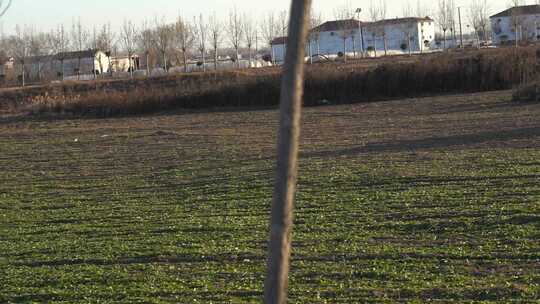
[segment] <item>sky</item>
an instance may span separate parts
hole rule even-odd
[[[25,26],[32,26],[40,30],[47,31],[62,23],[69,27],[73,20],[80,17],[83,24],[90,28],[99,27],[103,24],[110,23],[114,29],[118,29],[124,20],[128,19],[138,23],[146,19],[152,19],[157,16],[172,21],[179,15],[189,18],[202,14],[208,16],[215,14],[225,19],[230,10],[236,6],[238,10],[256,18],[269,11],[279,11],[288,9],[291,0],[146,0],[13,0],[12,7],[0,21],[1,31],[6,34],[12,33],[16,25]],[[354,8],[360,7],[366,12],[371,0],[313,0],[315,11],[322,13],[324,20],[333,19],[335,8],[348,4]],[[386,0],[388,8],[388,17],[402,16],[403,6],[410,4],[415,8],[417,0]],[[508,0],[488,0],[492,14],[496,13],[507,7]],[[457,6],[463,7],[465,12],[472,0],[455,0]],[[419,0],[425,6],[433,10],[437,0]],[[363,13],[362,19],[368,20],[367,13]]]

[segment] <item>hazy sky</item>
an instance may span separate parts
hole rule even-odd
[[[146,18],[150,19],[156,16],[162,16],[171,21],[179,14],[190,18],[200,14],[211,15],[215,12],[219,15],[225,17],[230,9],[235,6],[240,10],[255,17],[263,15],[266,11],[287,9],[291,0],[200,0],[196,1],[190,0],[13,0],[12,7],[1,21],[3,30],[7,35],[12,32],[16,24],[23,25],[32,25],[41,30],[48,30],[61,23],[68,25],[72,22],[73,18],[81,17],[82,22],[89,27],[97,26],[110,22],[114,28],[118,28],[125,18],[138,22]],[[342,6],[349,2],[351,7],[362,7],[367,10],[370,0],[313,0],[315,9],[323,14],[326,19],[332,19],[334,8]],[[417,0],[387,0],[388,6],[388,17],[402,16],[403,6],[409,3],[415,8]],[[493,14],[505,8],[509,0],[487,0],[490,5]],[[457,5],[463,7],[465,12],[471,0],[455,0]],[[431,8],[436,4],[437,0],[420,0],[423,5]],[[368,19],[367,14],[363,14],[362,19]]]

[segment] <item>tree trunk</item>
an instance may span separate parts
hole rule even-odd
[[[206,65],[205,54],[205,50],[202,50],[201,52],[202,60],[202,64],[203,72],[206,72]]]
[[[345,64],[347,62],[346,47],[346,38],[344,38],[343,41],[343,56]]]
[[[216,47],[214,50],[214,65],[216,72],[218,69],[218,50]]]
[[[515,30],[515,47],[518,48],[518,26],[516,23]]]
[[[249,64],[248,68],[251,68],[252,66],[252,50],[251,46],[248,46],[249,58]]]
[[[408,32],[407,37],[407,45],[409,56],[411,56],[411,51],[412,53],[410,42],[410,35]]]
[[[98,79],[97,78],[96,67],[96,62],[94,58],[93,63],[93,72],[94,80]],[[101,57],[99,57],[98,58],[101,62]]]
[[[446,31],[443,30],[443,51],[447,50],[446,49],[446,34],[445,36]]]
[[[22,86],[23,88],[26,84],[25,73],[25,64],[23,61],[22,68]]]
[[[61,63],[61,76],[62,82],[65,80],[64,75],[64,61],[62,58]]]
[[[184,71],[186,73],[188,73],[187,58],[186,50],[183,50],[182,55],[183,53],[183,57]]]
[[[308,41],[308,51],[309,55],[308,53],[310,60],[310,64],[313,64],[313,60],[312,47],[311,42],[312,42],[310,38]]]
[[[146,61],[147,77],[148,77],[152,76],[150,74],[150,69],[149,54],[150,53],[146,52]]]
[[[238,47],[235,47],[236,57],[236,62],[237,68],[240,68],[240,64],[239,51]]]
[[[164,52],[163,51],[163,56],[164,66],[165,72],[168,72],[167,65],[166,53]]]
[[[376,59],[377,57],[377,51],[376,38],[377,37],[373,36],[373,43],[374,55]]]
[[[294,201],[296,190],[298,167],[298,157],[304,77],[304,66],[305,46],[308,29],[308,23],[311,0],[293,0],[292,4],[289,30],[290,48],[286,55],[281,88],[280,124],[278,137],[277,166],[271,214],[270,233],[268,253],[268,268],[264,292],[264,303],[281,304],[287,303],[287,299],[292,240]]]
[[[356,46],[354,34],[352,36],[352,43],[353,53],[353,57],[356,58],[357,56]]]
[[[385,56],[387,56],[387,44],[386,35],[383,36],[384,50]]]

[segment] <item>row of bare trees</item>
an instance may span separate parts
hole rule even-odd
[[[17,26],[13,34],[0,38],[0,49],[4,62],[9,57],[14,57],[15,61],[24,66],[30,58],[53,56],[62,60],[62,54],[69,52],[80,52],[91,49],[106,51],[110,55],[124,54],[130,58],[137,53],[145,55],[147,69],[149,74],[151,66],[159,66],[166,70],[175,65],[183,65],[187,72],[188,61],[195,57],[202,63],[203,69],[206,69],[207,56],[212,56],[216,70],[221,52],[237,63],[241,53],[247,53],[251,65],[261,42],[266,47],[276,36],[286,36],[288,12],[268,12],[260,22],[234,8],[225,20],[219,19],[215,14],[209,17],[201,15],[190,19],[179,16],[173,23],[157,17],[150,20],[145,20],[138,24],[126,19],[117,31],[113,31],[110,24],[90,29],[84,26],[80,19],[74,19],[70,27],[63,24],[48,32],[42,32],[31,26]],[[134,68],[130,59],[129,71],[133,74]]]
[[[220,55],[227,55],[237,64],[241,53],[247,55],[251,66],[254,56],[263,44],[265,49],[273,39],[280,36],[287,36],[288,11],[269,12],[256,20],[251,16],[240,12],[233,7],[226,18],[219,19],[215,14],[208,17],[201,15],[192,18],[178,17],[173,23],[158,17],[138,23],[126,20],[117,31],[113,31],[110,24],[90,29],[84,26],[80,19],[74,19],[71,26],[60,25],[50,32],[41,32],[33,27],[17,27],[13,35],[1,38],[1,49],[4,54],[4,60],[7,55],[15,57],[16,62],[24,63],[28,57],[56,55],[72,51],[82,51],[90,49],[97,49],[107,51],[114,55],[123,54],[131,58],[134,54],[144,54],[148,74],[151,67],[159,66],[166,70],[173,66],[182,66],[188,71],[188,61],[193,58],[197,59],[205,70],[208,57],[214,62],[214,68],[217,69]],[[454,0],[438,0],[437,4],[436,19],[440,26],[445,45],[448,32],[456,39],[456,8]],[[479,39],[487,40],[489,7],[488,0],[472,0],[468,13],[470,22]],[[371,0],[365,10],[360,13],[374,21],[386,18],[388,14],[387,0]],[[408,0],[403,5],[403,17],[415,16],[420,17],[431,13],[417,0],[416,7]],[[362,17],[356,15],[359,11],[349,4],[335,10],[334,15],[335,19],[351,19]],[[347,39],[353,38],[354,50],[365,49],[364,42],[359,40],[352,29],[349,33],[344,29],[341,34],[345,45]],[[319,52],[319,38],[317,32],[311,32],[309,38],[310,55]],[[322,23],[322,15],[312,11],[310,27],[314,28]],[[386,33],[383,26],[379,31],[375,31],[379,41],[386,41]],[[129,70],[132,75],[135,67],[129,66]],[[377,37],[371,37],[371,41],[375,41]]]

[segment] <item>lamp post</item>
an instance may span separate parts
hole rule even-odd
[[[360,39],[360,54],[362,58],[364,54],[364,44],[363,37],[362,24],[360,18],[360,17],[362,10],[361,8],[357,8],[356,13],[357,15],[358,13],[358,20]]]

